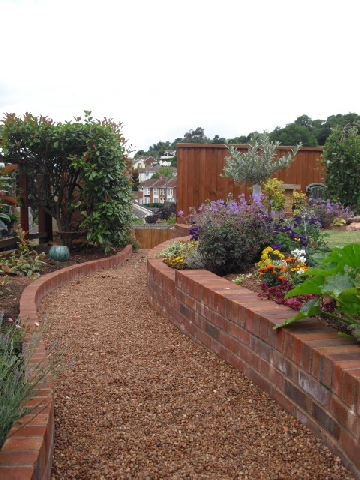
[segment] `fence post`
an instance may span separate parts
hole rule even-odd
[[[21,229],[26,233],[25,238],[28,239],[29,227],[28,202],[28,197],[27,178],[26,174],[20,172],[19,179],[20,192],[21,206],[20,212],[21,222]]]

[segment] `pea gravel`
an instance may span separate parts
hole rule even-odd
[[[141,479],[272,479],[350,479],[354,478],[327,448],[304,427],[283,410],[279,405],[244,376],[213,354],[192,341],[148,306],[146,296],[146,250],[139,250],[124,265],[89,275],[57,289],[45,298],[39,309],[41,319],[47,312],[52,322],[45,338],[47,345],[64,336],[71,344],[66,353],[67,359],[76,356],[61,376],[55,379],[55,445],[52,480]]]

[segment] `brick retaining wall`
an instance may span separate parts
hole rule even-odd
[[[153,249],[148,255],[148,301],[157,312],[174,323],[182,332],[224,359],[258,385],[303,424],[309,427],[331,451],[340,456],[348,469],[354,472],[356,478],[360,480],[360,343],[339,337],[336,331],[322,323],[309,319],[279,330],[272,329],[275,325],[294,315],[294,311],[269,300],[260,300],[257,294],[204,270],[193,270],[178,271],[170,268],[154,255],[173,242],[170,240]]]
[[[43,405],[40,410],[36,410],[30,415],[25,416],[18,423],[14,423],[7,439],[0,453],[0,480],[50,480],[51,474],[54,440],[54,409],[51,378],[48,378],[47,384],[38,392],[36,397],[30,401],[29,405]],[[20,306],[20,315],[23,322],[27,321],[31,325],[38,320],[37,313],[37,308],[44,296],[54,289],[65,283],[99,270],[111,268],[125,262],[132,255],[132,246],[127,246],[120,253],[106,258],[68,267],[41,277],[26,287],[21,297]],[[41,340],[32,358],[32,362],[40,362],[46,355],[44,344]],[[26,425],[19,429],[16,424]]]

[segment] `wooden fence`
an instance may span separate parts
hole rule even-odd
[[[187,215],[191,206],[197,208],[208,199],[212,200],[225,199],[230,192],[235,197],[243,193],[249,195],[245,186],[237,187],[231,179],[219,177],[223,170],[228,152],[224,145],[208,144],[177,144],[177,211],[181,210]],[[324,171],[320,159],[324,148],[314,148],[304,147],[299,151],[291,165],[277,174],[276,178],[288,184],[301,184],[301,189],[304,193],[306,186],[312,183],[324,183]],[[280,157],[293,147],[279,147]],[[248,146],[242,145],[235,146],[241,151],[246,151]]]
[[[151,249],[169,239],[173,238],[173,226],[155,225],[143,226],[132,226],[132,234],[135,238],[140,244],[142,249]]]

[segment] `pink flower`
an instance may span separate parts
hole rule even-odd
[[[8,318],[9,323],[10,322],[13,322],[13,319],[12,318]]]
[[[22,327],[20,325],[16,324],[15,327],[16,328],[20,329]]]
[[[39,327],[39,323],[38,322],[34,322],[35,326],[38,327]]]

